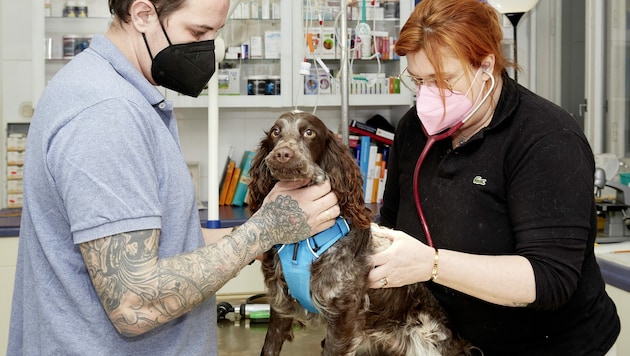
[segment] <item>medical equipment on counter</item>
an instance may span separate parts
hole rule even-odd
[[[234,313],[236,318],[247,319],[252,322],[265,323],[269,321],[270,313],[270,305],[266,301],[266,294],[258,294],[247,298],[244,304],[236,305],[234,306],[229,303],[224,301],[217,304],[217,316],[218,320],[226,319],[229,313]]]
[[[630,217],[628,209],[630,206],[626,204],[626,200],[630,198],[630,187],[614,181],[607,181],[605,171],[602,167],[597,167],[594,174],[594,180],[596,204],[598,216],[605,219],[603,232],[598,232],[596,242],[601,243],[610,243],[615,242],[630,241]],[[601,199],[601,191],[606,187],[612,188],[616,193],[614,202],[607,199]]]

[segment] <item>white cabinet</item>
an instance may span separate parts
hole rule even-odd
[[[606,287],[606,291],[613,300],[617,308],[617,311],[621,321],[621,332],[617,340],[617,355],[630,355],[630,331],[627,326],[630,325],[630,292],[620,289],[607,283]]]
[[[292,23],[291,10],[295,3],[295,0],[244,0],[242,1],[232,1],[231,13],[220,36],[225,42],[226,52],[218,73],[219,87],[219,106],[226,108],[251,107],[290,107],[292,103],[292,78],[294,74],[291,55],[294,24]],[[231,88],[230,84],[238,84]]]
[[[33,3],[29,1],[0,0],[0,32],[1,36],[0,45],[0,76],[2,80],[0,95],[1,106],[0,123],[0,208],[8,206],[9,200],[14,200],[13,196],[9,197],[9,190],[14,191],[18,189],[13,181],[9,181],[10,174],[7,163],[10,157],[7,148],[7,139],[10,131],[5,123],[28,123],[32,114],[32,103],[33,97],[32,82],[33,74],[31,37],[32,31],[30,19]]]
[[[18,243],[18,237],[0,237],[0,350],[4,351],[7,350],[11,308],[17,259]]]
[[[339,106],[341,102],[339,73],[343,59],[349,63],[348,82],[349,106],[382,106],[411,105],[412,93],[398,83],[397,76],[406,65],[406,59],[398,57],[393,51],[393,46],[401,27],[409,16],[412,6],[410,1],[350,1],[345,13],[347,20],[346,49],[341,44],[342,34],[340,28],[342,12],[338,1],[322,0],[305,0],[295,3],[293,11],[294,27],[301,29],[294,34],[293,44],[294,68],[293,83],[296,93],[296,106]],[[305,64],[310,68],[310,74],[298,75],[300,67]],[[361,26],[367,27],[366,32],[361,33]]]
[[[339,45],[339,21],[340,6],[338,1],[242,0],[231,2],[230,16],[219,35],[224,41],[226,53],[217,73],[219,85],[219,106],[223,108],[238,108],[310,106],[338,106],[341,102],[338,74],[342,49]],[[405,58],[394,58],[391,48],[403,22],[411,11],[411,2],[405,1],[369,2],[366,8],[367,14],[365,23],[371,27],[371,36],[361,38],[370,42],[371,54],[377,49],[382,54],[353,58],[353,51],[348,49],[350,64],[350,106],[377,106],[410,105],[412,95],[402,86],[400,94],[384,94],[390,90],[387,78],[394,78],[406,64]],[[46,16],[44,10],[45,0],[32,0],[32,48],[33,98],[35,103],[49,79],[77,53],[89,43],[91,35],[105,32],[111,20],[107,5],[97,0],[87,1],[88,17],[63,17],[64,0],[51,0],[50,16]],[[314,60],[318,56],[332,72],[325,85],[317,79],[319,95],[309,94],[309,75],[300,75],[300,67],[305,60],[322,73],[321,66]],[[165,95],[177,107],[208,107],[207,89],[199,98],[186,97],[170,90],[165,90]],[[363,17],[361,2],[354,1],[347,9],[348,18],[349,42],[353,45],[357,37],[354,30]],[[323,44],[311,53],[307,44],[308,32],[322,37]],[[331,36],[334,44],[323,39],[327,35]],[[396,9],[393,15],[389,9]]]
[[[255,1],[232,1],[228,19],[218,35],[223,42],[226,57],[220,64],[217,72],[219,92],[218,104],[221,108],[273,107],[291,107],[291,37],[291,0],[257,0]],[[208,107],[208,91],[204,90],[198,98],[188,97],[166,89],[166,97],[173,102],[176,107]],[[222,50],[217,39],[217,51]],[[248,91],[248,84],[253,86]]]
[[[32,48],[30,39],[32,30],[30,22],[24,20],[32,11],[32,3],[27,1],[18,1],[2,0],[1,4],[2,8],[0,24],[2,55],[2,120],[15,122],[28,121],[30,117],[32,97],[31,82],[33,77],[31,72],[32,66]]]
[[[283,6],[276,0],[274,18],[262,18],[262,2],[259,15],[248,14],[246,18],[241,14],[237,17],[231,16],[220,33],[228,49],[247,47],[251,53],[252,47],[261,49],[260,55],[255,53],[245,58],[226,59],[220,66],[235,68],[240,74],[238,81],[240,90],[232,95],[221,95],[219,102],[220,107],[291,107],[291,57],[287,54],[291,53],[291,0],[283,0]],[[111,20],[108,8],[96,0],[88,1],[88,17],[62,17],[65,2],[61,0],[52,0],[50,16],[44,16],[44,0],[33,0],[34,8],[32,21],[33,43],[33,97],[37,100],[46,84],[61,67],[88,45],[92,35],[106,32]],[[208,107],[208,89],[204,90],[198,98],[188,97],[166,89],[162,89],[167,99],[172,100],[175,107]],[[276,89],[272,95],[247,95],[247,80],[259,77],[268,82],[272,80],[281,84],[281,91]],[[246,4],[249,7],[260,2],[232,1],[232,8],[240,8]],[[273,2],[266,1],[271,13]],[[275,47],[275,56],[270,52]],[[217,74],[222,74],[222,69]]]
[[[31,35],[31,27],[29,22],[23,19],[30,14],[32,9],[32,3],[27,1],[20,1],[2,0],[1,4],[2,8],[1,14],[2,38],[2,58],[5,60],[31,60],[31,43],[27,40]],[[21,16],[18,14],[25,14]]]
[[[5,206],[9,208],[21,208],[23,205],[23,166],[24,162],[28,127],[27,123],[11,123],[6,126],[7,134],[5,138],[6,146],[2,148],[6,150],[6,158],[2,162],[6,169],[6,175],[4,177],[7,185],[3,185],[7,194],[0,206]]]

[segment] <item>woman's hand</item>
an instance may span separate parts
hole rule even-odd
[[[374,268],[368,275],[368,281],[371,288],[379,288],[398,287],[419,282],[430,280],[434,262],[435,250],[403,232],[382,227],[372,223],[371,231],[374,239],[383,238],[388,240],[391,244],[383,250],[374,254],[370,258]]]

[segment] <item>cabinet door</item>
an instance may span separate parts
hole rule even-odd
[[[223,58],[216,73],[218,85],[218,102],[220,107],[282,107],[291,105],[291,39],[290,24],[291,4],[290,0],[243,0],[241,1],[232,1],[228,19],[218,35],[224,46],[224,53],[217,54],[217,58]],[[166,97],[179,107],[207,107],[209,91],[205,89],[198,98],[188,97],[166,89]],[[217,40],[217,51],[222,51]]]
[[[0,237],[0,324],[0,350],[6,350],[8,345],[8,339],[11,309],[17,260],[18,242],[18,237]]]
[[[0,11],[1,19],[1,28],[2,40],[1,44],[2,48],[1,54],[3,60],[31,60],[31,45],[27,39],[31,36],[31,25],[29,21],[32,10],[32,3],[29,2],[4,0],[0,5],[3,9]]]
[[[243,0],[239,2],[233,1],[228,20],[220,35],[224,40],[226,49],[224,61],[220,64],[218,74],[219,97],[218,102],[221,107],[290,107],[292,103],[292,77],[295,73],[292,69],[292,51],[291,10],[295,2],[290,0]]]
[[[412,93],[398,83],[397,76],[406,65],[405,57],[400,58],[393,53],[393,46],[401,27],[409,16],[411,5],[409,1],[351,1],[345,12],[347,23],[347,48],[341,46],[340,20],[343,15],[338,1],[324,0],[304,1],[294,9],[295,27],[301,30],[294,38],[294,62],[310,68],[299,75],[294,75],[294,86],[296,93],[297,106],[337,106],[341,104],[340,87],[340,71],[343,59],[348,62],[349,71],[348,76],[349,106],[390,106],[411,104]]]
[[[12,1],[4,0],[0,5],[0,33],[2,37],[0,41],[1,66],[0,72],[3,77],[0,93],[3,103],[0,121],[26,122],[30,119],[32,103],[31,72],[32,45],[30,40],[32,32],[30,17],[32,2]],[[1,153],[4,148],[0,148]]]

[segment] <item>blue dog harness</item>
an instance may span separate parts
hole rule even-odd
[[[349,227],[345,219],[338,217],[332,227],[300,242],[291,244],[277,245],[279,255],[284,276],[289,288],[290,295],[296,299],[304,308],[313,313],[319,313],[312,303],[310,289],[310,269],[312,262],[341,238],[349,233]]]

